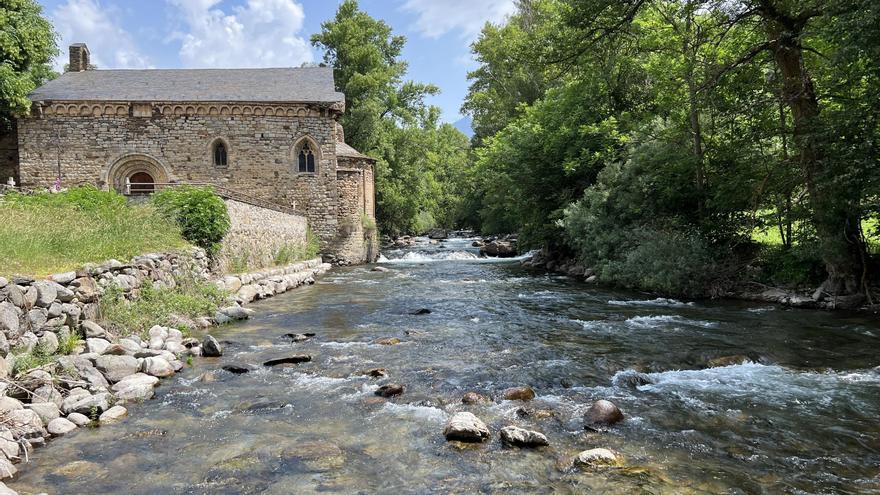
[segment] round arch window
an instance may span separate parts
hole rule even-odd
[[[155,189],[155,180],[148,172],[136,172],[130,176],[128,180],[130,185],[130,194],[135,195],[143,195],[152,194]]]

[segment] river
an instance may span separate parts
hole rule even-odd
[[[686,302],[597,288],[561,276],[530,272],[514,261],[479,260],[467,240],[452,240],[441,245],[420,244],[410,249],[386,252],[385,273],[362,267],[336,268],[315,284],[250,306],[258,312],[251,320],[212,331],[226,345],[223,358],[196,359],[192,366],[160,385],[153,400],[129,406],[129,418],[120,424],[78,431],[33,452],[30,463],[10,486],[23,493],[80,494],[536,493],[671,494],[880,493],[880,372],[872,369],[879,364],[880,323],[865,316],[792,309],[746,302]],[[452,413],[471,410],[488,424],[493,434],[486,444],[466,446],[444,440],[442,427]],[[567,469],[565,459],[593,446],[614,449],[626,457],[626,468],[589,471]],[[584,431],[582,415],[592,401],[600,398],[613,400],[624,412],[627,420],[605,432]],[[503,447],[497,431],[509,423],[544,432],[552,445],[532,450]],[[501,401],[476,406],[460,404],[462,395],[471,390],[495,397],[506,387],[533,386],[538,398],[528,403]],[[291,367],[263,367],[264,360],[308,353],[314,360]],[[388,400],[374,396],[377,386],[392,382],[405,385],[405,394]],[[750,362],[707,369],[709,359],[744,354]],[[312,340],[293,344],[284,333],[316,333]],[[220,369],[229,363],[253,367],[248,374],[235,374]],[[389,378],[370,378],[363,371],[385,367]],[[399,337],[398,345],[378,345],[377,339]],[[425,307],[431,314],[411,314]]]

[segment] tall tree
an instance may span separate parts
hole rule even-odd
[[[27,114],[31,107],[26,95],[41,84],[54,76],[50,63],[53,56],[57,54],[55,34],[48,20],[41,16],[42,10],[35,0],[4,0],[0,5],[0,132],[9,128],[16,115]]]

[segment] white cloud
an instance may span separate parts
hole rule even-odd
[[[179,11],[182,29],[173,34],[172,38],[181,41],[180,56],[183,67],[214,67],[221,68],[244,67],[267,67],[298,66],[314,59],[308,42],[299,34],[303,26],[304,14],[302,6],[294,0],[247,0],[243,5],[232,7],[228,13],[217,7],[221,0],[166,0]]]
[[[68,60],[67,48],[71,43],[84,42],[90,47],[91,63],[101,68],[152,68],[151,60],[139,51],[133,39],[114,17],[115,11],[102,5],[98,0],[69,0],[54,10],[51,14],[52,21],[61,38],[59,42],[61,53],[55,62],[56,70],[60,71]]]
[[[415,25],[416,30],[425,36],[435,38],[439,37],[449,32],[456,31],[460,32],[461,36],[469,41],[475,39],[486,22],[498,23],[515,12],[515,5],[514,0],[406,0],[403,6],[404,10],[414,13],[418,16]]]

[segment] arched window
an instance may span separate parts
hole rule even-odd
[[[223,141],[218,139],[214,142],[213,147],[213,162],[214,166],[219,167],[228,167],[228,153],[226,145]]]
[[[314,173],[316,170],[315,154],[311,147],[309,141],[304,141],[297,155],[298,165],[298,171],[302,173]]]

